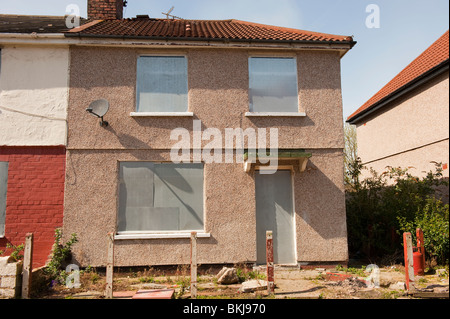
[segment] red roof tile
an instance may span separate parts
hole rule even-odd
[[[82,26],[67,33],[69,35],[76,34],[82,36],[108,36],[129,37],[170,38],[207,40],[212,39],[235,40],[253,40],[286,41],[341,42],[354,44],[352,37],[327,34],[294,29],[271,26],[236,20],[176,20],[141,18],[133,18],[135,19],[112,20],[98,20],[90,25]]]
[[[348,118],[348,121],[353,121],[365,111],[369,109],[393,94],[399,91],[416,79],[425,73],[445,62],[449,60],[449,31],[446,31],[440,38],[405,68],[394,78]]]

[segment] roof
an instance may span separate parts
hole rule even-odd
[[[348,118],[347,122],[355,123],[362,119],[363,116],[373,109],[397,94],[399,94],[419,79],[445,65],[448,67],[449,55],[449,31],[448,30],[443,35],[426,50],[406,67],[396,76],[370,99]]]
[[[0,33],[61,33],[69,30],[66,26],[66,16],[45,16],[23,15],[18,15],[0,14]],[[85,21],[85,19],[81,19],[81,23]]]
[[[236,20],[211,20],[155,19],[137,16],[137,18],[117,20],[97,20],[72,30],[66,34],[67,36],[108,37],[170,39],[219,40],[240,41],[271,41],[290,42],[294,41],[307,42],[344,43],[354,45],[355,43],[352,37],[327,34],[260,24]]]

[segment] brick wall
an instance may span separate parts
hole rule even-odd
[[[64,186],[65,172],[65,147],[0,147],[0,160],[9,162],[6,205],[5,237],[0,239],[0,250],[6,250],[6,254],[10,253],[6,248],[7,242],[17,245],[24,243],[26,233],[34,233],[33,267],[38,267],[44,265],[51,251],[54,240],[55,229],[62,226],[63,218]]]
[[[14,298],[20,296],[22,264],[22,262],[12,262],[11,258],[5,257],[0,257],[0,299],[9,298]]]
[[[101,19],[99,20],[108,19],[123,19],[123,0],[88,0],[88,18],[95,20]]]

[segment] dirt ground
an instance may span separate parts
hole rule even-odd
[[[198,275],[198,298],[209,299],[255,299],[259,298],[292,299],[404,299],[419,298],[418,295],[409,294],[404,290],[405,275],[403,266],[392,266],[379,269],[379,287],[370,287],[370,280],[366,281],[370,275],[361,268],[347,268],[339,267],[328,269],[319,268],[313,269],[285,268],[275,267],[275,295],[269,296],[264,286],[254,292],[240,293],[241,283],[226,285],[218,284],[216,276],[218,269],[206,270]],[[174,271],[169,271],[150,269],[136,271],[132,270],[115,272],[113,287],[115,299],[130,299],[137,291],[156,289],[174,289],[174,298],[190,299],[190,279],[188,267],[181,267]],[[105,274],[94,270],[82,271],[80,275],[81,287],[77,288],[68,288],[64,285],[55,284],[53,287],[34,296],[34,298],[53,299],[103,299],[106,285]],[[429,271],[423,276],[416,276],[414,286],[417,292],[426,292],[429,299],[438,296],[448,298],[449,284],[448,270]],[[241,281],[255,279],[265,280],[265,268],[242,269],[238,268]]]

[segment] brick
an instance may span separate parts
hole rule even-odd
[[[0,268],[0,276],[15,276],[20,274],[22,269],[22,265],[19,261],[19,263],[9,263]]]
[[[11,289],[7,288],[6,289],[2,288],[0,288],[0,298],[14,298],[16,294],[15,289]]]
[[[9,288],[14,289],[16,288],[16,284],[17,278],[16,276],[2,276],[0,279],[0,288]]]
[[[44,251],[33,251],[33,267],[43,266],[52,247],[46,244],[39,246],[39,240],[53,241],[55,228],[61,227],[63,215],[65,167],[65,147],[0,147],[1,156],[8,156],[9,167],[8,178],[6,220],[5,237],[8,241],[0,241],[0,250],[5,250],[6,242],[9,241],[16,245],[24,242],[26,232],[35,232],[35,246],[41,247]]]

